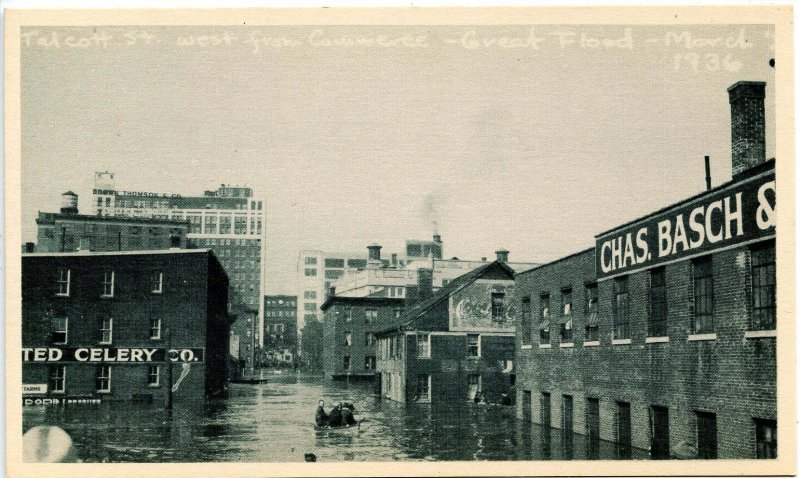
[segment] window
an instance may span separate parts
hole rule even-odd
[[[330,279],[334,280],[340,278],[344,273],[344,271],[340,270],[326,270],[324,274],[325,279]]]
[[[617,433],[616,448],[617,458],[624,459],[631,459],[631,416],[630,403],[624,402],[617,402]]]
[[[366,371],[370,371],[375,370],[376,361],[376,357],[374,356],[365,356],[364,368]]]
[[[163,272],[153,272],[151,276],[151,292],[154,293],[159,294],[163,292]]]
[[[152,387],[157,387],[160,383],[160,365],[149,365],[148,376],[148,385]]]
[[[313,277],[317,276],[317,271],[316,269],[312,269],[306,268],[305,271],[305,276],[309,277]]]
[[[189,223],[189,233],[201,233],[201,215],[187,215],[187,219]]]
[[[614,326],[613,339],[630,339],[629,315],[628,276],[616,278],[614,284],[614,300],[612,304],[614,312]]]
[[[532,342],[532,334],[531,311],[531,304],[530,297],[523,297],[521,304],[521,324],[520,324],[522,331],[522,345],[530,345]]]
[[[96,370],[96,392],[110,392],[111,388],[111,367],[108,365],[99,365]]]
[[[417,333],[417,354],[418,358],[431,358],[431,351],[430,334],[421,333]]]
[[[113,330],[113,319],[109,318],[98,319],[99,337],[100,335],[99,343],[104,344],[109,344],[112,342]]]
[[[480,374],[469,374],[467,382],[467,400],[473,400],[480,395],[481,391],[481,387],[482,383]]]
[[[308,265],[316,265],[317,263],[317,258],[315,257],[306,257],[305,260],[305,264]]]
[[[247,234],[247,217],[242,215],[236,215],[234,218],[234,234],[239,235],[243,235]]]
[[[775,243],[771,241],[766,244],[751,250],[752,300],[753,308],[751,330],[774,330],[776,326],[776,280]]]
[[[316,299],[317,297],[316,291],[304,291],[304,298],[307,299]]]
[[[49,367],[49,372],[48,376],[49,388],[51,392],[58,393],[65,393],[65,384],[66,366],[62,365],[54,365]]]
[[[308,312],[312,312],[316,311],[317,307],[316,308],[316,303],[307,302],[305,303],[304,304],[304,310]]]
[[[150,339],[155,340],[161,339],[161,320],[159,317],[154,319],[150,319],[149,324],[149,335]]]
[[[770,459],[777,458],[777,425],[775,420],[767,420],[755,419],[756,429],[756,458],[761,459]]]
[[[571,343],[573,339],[572,338],[572,293],[572,289],[564,289],[562,292],[562,316],[560,320],[560,339],[562,343]]]
[[[551,422],[551,406],[550,393],[546,392],[542,392],[540,398],[540,421],[542,426],[546,428],[550,428]]]
[[[348,259],[347,262],[347,266],[350,268],[365,268],[367,263],[368,262],[364,259]]]
[[[596,283],[590,283],[585,285],[585,315],[586,319],[585,328],[585,341],[599,341],[599,325],[598,302],[598,289]]]
[[[693,285],[693,305],[694,311],[692,315],[691,332],[695,334],[710,333],[714,333],[714,316],[713,265],[711,255],[692,261]]]
[[[650,421],[652,425],[651,446],[651,459],[669,459],[670,452],[669,435],[669,415],[667,407],[656,406],[650,407]]]
[[[107,271],[103,273],[102,290],[101,297],[114,297],[114,281],[115,275],[114,271]]]
[[[67,297],[70,295],[70,283],[71,269],[59,269],[57,277],[57,295]]]
[[[326,268],[343,268],[345,267],[345,263],[344,259],[331,258],[327,258],[324,260],[324,264]]]
[[[351,332],[347,331],[344,334],[344,345],[347,346],[351,346],[352,342],[352,336]]]
[[[346,371],[350,371],[351,367],[351,357],[349,356],[344,356],[343,359],[343,369]]]
[[[550,344],[550,315],[549,294],[544,293],[540,297],[540,326],[539,324],[540,342],[543,344]]]
[[[374,322],[378,317],[378,311],[375,309],[367,309],[365,315],[365,323],[369,324],[370,323]]]
[[[696,412],[697,420],[697,440],[698,458],[703,459],[717,459],[717,435],[716,414],[705,412]]]
[[[217,234],[217,219],[216,215],[209,214],[205,216],[204,227],[204,234]]]
[[[219,234],[231,234],[231,227],[232,221],[230,215],[221,215],[219,223]]]
[[[345,318],[346,322],[351,322],[353,318],[353,310],[352,308],[349,308],[345,309]]]
[[[417,374],[417,401],[424,402],[430,402],[430,374]]]
[[[653,337],[662,337],[668,335],[667,328],[667,297],[666,290],[665,269],[662,267],[650,270],[650,277],[649,304],[650,308],[648,330],[648,336]]]
[[[373,333],[369,332],[365,332],[364,335],[364,345],[366,346],[370,346],[374,345],[375,339],[375,337]]]
[[[55,317],[51,319],[51,324],[52,330],[51,339],[53,344],[66,344],[68,339],[68,317]]]
[[[505,293],[499,292],[491,292],[491,311],[493,319],[500,319],[504,318],[505,314]]]
[[[480,335],[474,334],[467,334],[467,356],[470,358],[476,358],[480,357]]]

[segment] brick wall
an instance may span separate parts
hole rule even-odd
[[[751,296],[750,253],[748,247],[739,247],[713,254],[715,321],[716,340],[689,340],[692,291],[691,260],[665,266],[668,310],[667,342],[647,343],[649,270],[629,275],[629,289],[631,344],[612,345],[613,318],[612,307],[614,279],[599,282],[599,347],[584,346],[584,283],[594,279],[594,250],[588,250],[517,276],[514,298],[518,311],[523,297],[530,297],[532,314],[533,342],[530,347],[522,348],[522,330],[516,331],[518,416],[522,418],[522,392],[532,390],[533,422],[540,422],[539,397],[542,391],[551,392],[552,426],[561,427],[561,398],[563,394],[573,395],[575,431],[585,433],[585,405],[587,397],[600,398],[601,439],[616,441],[617,400],[631,403],[632,445],[644,449],[650,446],[649,406],[656,405],[669,407],[670,446],[674,453],[680,444],[697,447],[696,410],[717,413],[718,453],[719,458],[754,458],[755,418],[776,419],[776,358],[774,337],[746,338],[744,333],[749,329]],[[573,348],[561,348],[558,330],[561,288],[572,286]],[[550,294],[551,323],[550,348],[539,348],[539,297],[544,291]]]

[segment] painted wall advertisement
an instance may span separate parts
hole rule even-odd
[[[139,347],[124,348],[88,347],[69,347],[65,348],[51,347],[22,347],[22,354],[23,363],[112,363],[141,363],[172,362],[193,363],[204,362],[204,348],[175,348],[171,349]]]
[[[604,279],[674,261],[708,253],[724,248],[769,238],[775,236],[776,204],[775,174],[773,170],[703,195],[596,237],[595,256],[597,279]]]

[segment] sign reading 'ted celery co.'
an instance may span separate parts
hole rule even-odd
[[[776,205],[775,172],[771,170],[764,173],[709,193],[596,237],[595,257],[597,278],[601,279],[627,273],[680,259],[694,256],[735,245],[775,236]]]
[[[160,348],[132,347],[128,348],[80,347],[63,348],[53,347],[22,347],[23,362],[29,363],[33,362],[48,363],[80,362],[95,363],[130,363],[177,362],[195,363],[204,361],[204,348],[176,348],[170,349]]]

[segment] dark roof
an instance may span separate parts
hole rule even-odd
[[[387,332],[408,327],[416,318],[439,303],[447,299],[455,292],[478,279],[494,267],[500,267],[513,281],[514,275],[514,270],[502,261],[493,261],[466,273],[454,279],[444,286],[437,290],[433,296],[418,303],[403,313],[398,321],[393,321],[386,323],[380,324],[375,328],[379,332]]]
[[[543,264],[540,264],[535,267],[515,274],[517,276],[524,274],[547,267],[552,265],[587,253],[595,250],[594,246],[568,255]]]
[[[377,306],[382,305],[401,305],[404,303],[404,299],[400,298],[378,297],[358,297],[336,296],[331,296],[326,299],[324,303],[320,307],[321,311],[325,311],[335,303],[355,305],[373,305]]]

